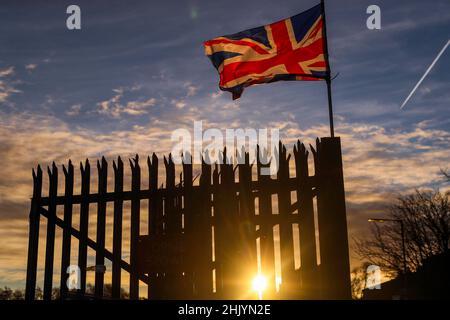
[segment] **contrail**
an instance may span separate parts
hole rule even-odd
[[[448,40],[448,41],[441,51],[439,53],[432,63],[421,78],[413,89],[405,100],[402,104],[400,108],[400,109],[404,109],[403,108],[409,100],[419,86],[423,81],[428,74],[439,59],[446,49],[450,44],[450,40]]]

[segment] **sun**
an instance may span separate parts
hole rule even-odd
[[[267,280],[265,276],[261,274],[257,274],[253,279],[252,284],[252,289],[258,293],[258,296],[261,301],[262,299],[262,295],[265,290],[267,287]]]

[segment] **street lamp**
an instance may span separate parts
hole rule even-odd
[[[400,224],[401,230],[402,245],[403,265],[403,269],[404,283],[405,291],[407,290],[406,277],[407,270],[406,259],[405,237],[404,230],[404,225],[403,220],[399,219],[383,218],[369,218],[367,222],[374,223],[395,222]]]

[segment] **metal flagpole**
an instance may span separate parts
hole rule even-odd
[[[326,81],[328,97],[329,116],[330,128],[330,136],[334,138],[334,132],[333,111],[332,106],[331,83],[331,71],[329,61],[328,47],[327,40],[326,18],[325,13],[325,7],[324,0],[321,0],[321,6],[323,18],[323,27],[324,49],[326,65],[327,71],[328,69],[328,74],[326,77]]]

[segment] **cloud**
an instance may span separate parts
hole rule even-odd
[[[412,130],[387,129],[379,125],[360,123],[348,123],[340,120],[336,128],[336,134],[341,137],[343,158],[345,170],[345,179],[349,184],[347,190],[348,196],[347,200],[358,203],[369,201],[375,196],[382,198],[387,194],[395,192],[410,191],[414,189],[435,184],[440,181],[440,168],[445,167],[450,157],[450,132],[429,127],[429,122],[418,123]],[[313,142],[316,136],[328,136],[328,127],[324,125],[302,130],[297,128],[296,123],[285,123],[284,133],[291,137],[303,137]],[[284,141],[293,142],[293,138]]]
[[[185,101],[183,100],[173,99],[171,100],[172,106],[173,104],[176,108],[181,109],[182,109],[187,105]]]
[[[163,146],[170,147],[170,134],[169,125],[161,121],[155,125],[149,124],[147,128],[138,125],[133,130],[115,131],[104,134],[79,127],[72,128],[66,123],[52,116],[28,113],[8,114],[0,111],[0,158],[3,162],[0,171],[0,235],[3,239],[8,239],[7,243],[2,243],[0,250],[0,285],[24,288],[27,246],[29,202],[32,190],[31,170],[40,162],[44,171],[44,180],[47,181],[46,166],[55,161],[61,170],[61,164],[66,164],[69,158],[73,160],[77,173],[75,177],[75,192],[80,193],[80,182],[77,168],[80,161],[88,157],[95,168],[95,160],[104,154],[108,158],[120,156],[125,160],[138,152],[143,155],[153,152],[168,154],[169,149],[159,149]],[[56,245],[59,245],[60,234],[58,230]],[[48,184],[44,183],[44,196],[48,188]],[[130,173],[125,165],[125,175]],[[56,247],[55,252],[60,252],[60,247]],[[95,175],[93,175],[93,185],[95,185]],[[40,234],[45,238],[45,231]],[[124,233],[127,226],[124,222]],[[58,273],[56,265],[54,272]],[[41,267],[43,262],[41,258],[40,263]]]
[[[4,69],[0,69],[0,78],[5,77],[11,76],[14,75],[15,71],[14,72],[14,68],[15,67],[12,66],[8,67]]]
[[[0,184],[1,195],[6,195],[12,186],[17,192],[2,198],[1,203],[5,201],[20,202],[28,199],[30,191],[30,170],[38,161],[46,165],[54,160],[60,163],[70,158],[81,160],[87,157],[131,155],[137,152],[168,152],[172,146],[170,139],[173,127],[168,120],[155,119],[146,126],[134,126],[132,130],[114,131],[104,134],[82,128],[71,128],[64,122],[53,117],[25,113],[17,115],[1,114],[0,127],[0,157],[5,163],[0,169],[0,173],[3,178]],[[450,132],[430,128],[431,124],[427,122],[418,123],[412,130],[388,130],[378,125],[371,125],[364,123],[348,123],[343,120],[338,122],[336,131],[342,140],[345,177],[349,184],[347,189],[348,200],[354,203],[371,202],[375,196],[382,200],[384,195],[403,190],[410,190],[439,181],[439,169],[446,166],[450,155]],[[316,137],[328,136],[328,129],[326,125],[300,129],[295,121],[267,122],[267,128],[279,128],[284,142],[290,144],[299,138],[313,144]],[[193,121],[181,117],[173,121],[184,123],[188,130],[192,130]],[[223,128],[222,123],[204,122],[204,129],[213,126]],[[74,104],[73,109],[77,110],[82,106]],[[233,127],[239,127],[240,123],[236,122]]]
[[[20,93],[20,90],[18,90],[13,87],[6,82],[1,80],[0,81],[0,103],[6,102],[11,95],[11,94],[16,93]]]
[[[71,116],[75,116],[80,114],[81,109],[82,105],[80,104],[74,104],[76,105],[72,105],[68,111],[66,111],[66,115]]]
[[[39,161],[44,167],[54,161],[60,166],[71,158],[75,165],[86,158],[90,158],[92,163],[102,155],[110,159],[120,155],[125,159],[138,152],[142,158],[154,152],[160,155],[168,153],[172,147],[171,136],[174,121],[192,131],[192,114],[179,114],[170,119],[154,118],[147,126],[137,125],[129,130],[121,130],[102,133],[80,127],[73,127],[54,117],[28,113],[14,114],[0,113],[0,158],[2,162],[0,169],[0,235],[8,235],[9,241],[1,248],[0,269],[2,274],[8,274],[19,286],[23,286],[26,254],[27,220],[31,190],[31,170]],[[341,138],[342,143],[349,230],[350,237],[365,234],[367,227],[366,219],[370,214],[379,212],[385,208],[387,202],[400,192],[407,192],[415,188],[438,186],[440,181],[439,168],[445,168],[450,157],[450,133],[444,130],[434,129],[429,121],[420,122],[409,130],[387,129],[380,125],[367,124],[363,122],[348,123],[342,116],[336,124],[336,132]],[[328,136],[328,126],[322,125],[305,128],[299,128],[295,118],[287,121],[260,123],[259,127],[280,128],[283,141],[288,144],[294,143],[297,138],[314,145],[315,137]],[[240,127],[241,123],[237,121],[231,125],[225,118],[211,122],[204,122],[204,128]],[[77,174],[75,193],[79,193],[79,178]],[[119,96],[123,90],[118,89],[115,91]],[[138,106],[130,104],[131,109]],[[0,281],[7,281],[3,276]],[[144,176],[142,182],[147,180]]]
[[[187,90],[187,97],[189,97],[194,96],[197,92],[199,88],[200,87],[192,85],[190,82],[186,82],[184,86]]]
[[[54,117],[28,113],[14,114],[0,113],[0,158],[3,162],[0,171],[0,221],[4,218],[25,217],[27,212],[22,209],[27,207],[30,195],[31,169],[40,163],[44,166],[49,165],[54,160],[57,164],[66,163],[70,157],[75,164],[87,158],[97,158],[101,156],[114,157],[121,155],[125,157],[133,155],[137,152],[142,153],[160,152],[169,153],[171,146],[171,133],[170,126],[162,121],[152,123],[146,128],[137,125],[133,130],[114,131],[107,134],[103,134],[80,127],[70,128],[68,124]]]
[[[224,95],[224,91],[220,91],[222,90],[215,92],[210,95],[212,99],[218,99]]]
[[[36,69],[38,65],[36,64],[27,64],[26,66],[25,64],[25,69],[29,71],[32,71]]]
[[[376,33],[372,30],[355,26],[353,20],[335,27],[342,31],[337,33],[340,35],[329,40],[332,44],[333,49],[338,50],[342,50],[344,54],[352,51],[352,48],[358,49],[362,48],[366,49],[373,50],[374,46],[374,39],[383,39],[383,42],[379,41],[378,46],[398,47],[399,43],[396,38],[400,34],[414,31],[422,28],[422,30],[431,26],[438,26],[447,22],[450,18],[450,13],[447,8],[443,7],[439,10],[430,10],[429,14],[424,15],[423,11],[430,7],[426,3],[424,7],[416,5],[412,6],[401,6],[389,10],[390,16],[385,16],[385,11],[382,11],[382,15],[381,32]],[[381,38],[374,38],[373,34],[378,34]],[[356,42],[359,45],[355,46]]]
[[[397,11],[396,17],[400,16],[407,17],[401,20],[397,20],[382,27],[383,30],[391,32],[400,32],[422,28],[432,25],[441,24],[447,22],[450,17],[450,13],[449,12],[436,11],[432,11],[428,14],[424,16],[422,11],[419,8],[416,12],[417,15],[420,15],[420,19],[415,19],[416,17],[412,16],[411,12],[411,8],[404,7],[400,7]]]
[[[0,69],[0,103],[6,103],[9,98],[12,94],[21,92],[20,90],[16,89],[13,83],[9,78],[15,75],[15,71],[13,66],[11,66],[4,69]]]
[[[102,101],[97,104],[98,108],[97,111],[101,114],[116,118],[120,118],[124,114],[133,115],[131,116],[142,115],[147,113],[150,111],[148,109],[156,104],[156,98],[150,98],[143,100],[132,100],[127,102],[123,102],[125,94],[131,92],[140,90],[142,87],[137,85],[129,88],[123,87],[113,89],[113,92],[116,93],[114,96],[107,100]]]
[[[131,101],[127,102],[126,106],[122,109],[122,112],[127,114],[134,115],[139,115],[144,114],[148,112],[148,108],[153,106],[157,103],[155,98],[149,98],[149,99],[142,101]]]
[[[183,84],[183,88],[186,89],[186,92],[180,94],[180,98],[175,98],[170,100],[170,104],[174,106],[178,109],[183,109],[188,105],[188,101],[189,101],[193,100],[189,98],[194,97],[199,89],[199,87],[197,86],[192,85],[191,82],[187,82]],[[191,110],[195,110],[195,107],[190,107]]]

